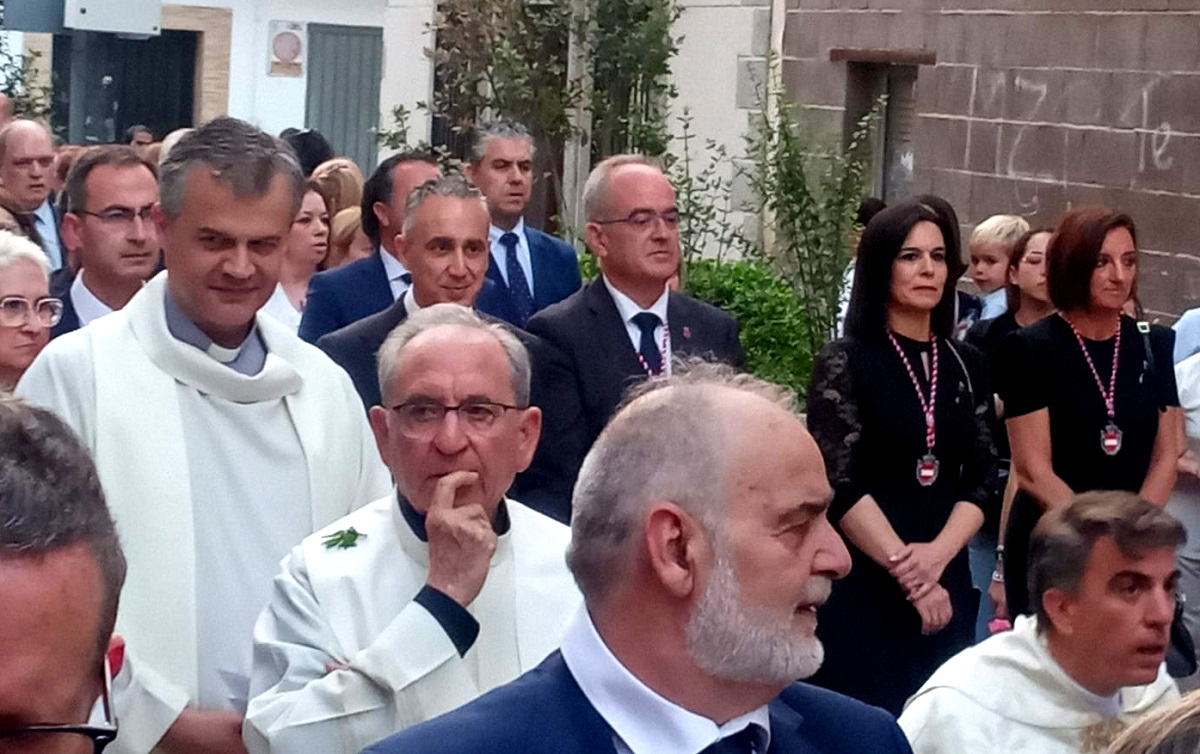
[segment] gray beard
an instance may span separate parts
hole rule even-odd
[[[743,683],[786,685],[814,674],[823,662],[823,646],[816,636],[797,635],[791,620],[792,614],[780,615],[742,602],[731,558],[717,548],[715,563],[704,592],[686,626],[686,636],[689,654],[699,668],[718,678]],[[831,583],[826,577],[812,576],[806,586],[805,601],[817,601],[827,597]]]

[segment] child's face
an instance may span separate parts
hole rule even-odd
[[[999,289],[1005,285],[1005,279],[1008,266],[1008,250],[1004,245],[997,243],[981,243],[970,247],[970,276],[983,294],[989,294]]]

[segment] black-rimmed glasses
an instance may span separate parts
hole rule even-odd
[[[98,212],[83,210],[76,211],[77,214],[94,217],[105,223],[114,224],[132,224],[136,217],[144,223],[149,223],[152,218],[153,203],[137,209],[121,206],[110,207]]]
[[[13,327],[19,327],[25,324],[32,314],[36,322],[43,327],[49,328],[57,325],[61,318],[63,310],[63,303],[60,299],[52,297],[45,297],[32,301],[22,296],[13,295],[0,298],[0,326]]]
[[[497,420],[508,410],[522,410],[524,407],[485,401],[474,401],[452,406],[426,401],[412,401],[388,407],[398,415],[400,432],[413,439],[425,441],[434,438],[449,412],[456,413],[465,431],[470,434],[485,435],[495,428]]]
[[[78,751],[85,738],[91,742],[93,754],[100,754],[116,738],[118,727],[111,701],[111,673],[107,657],[104,663],[101,702],[104,718],[101,724],[35,724],[9,729],[0,729],[0,754],[16,753],[27,754],[53,754]]]
[[[681,213],[676,209],[670,209],[660,213],[650,210],[638,210],[623,218],[608,220],[597,220],[592,222],[599,225],[619,224],[627,224],[635,228],[644,229],[656,220],[660,220],[668,227],[676,227],[680,221]]]

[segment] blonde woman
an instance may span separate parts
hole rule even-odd
[[[310,179],[318,186],[329,202],[331,217],[346,209],[360,207],[363,195],[364,177],[357,164],[348,158],[340,157],[325,161],[315,168]]]
[[[370,256],[373,251],[373,247],[362,226],[361,207],[349,207],[334,214],[331,224],[330,248],[325,267],[331,269]]]

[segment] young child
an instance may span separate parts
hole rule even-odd
[[[982,319],[992,319],[1002,314],[1007,310],[1006,287],[1010,255],[1015,244],[1030,229],[1027,221],[1016,215],[994,215],[977,225],[970,236],[968,244],[970,259],[969,274],[979,289],[983,303]]]

